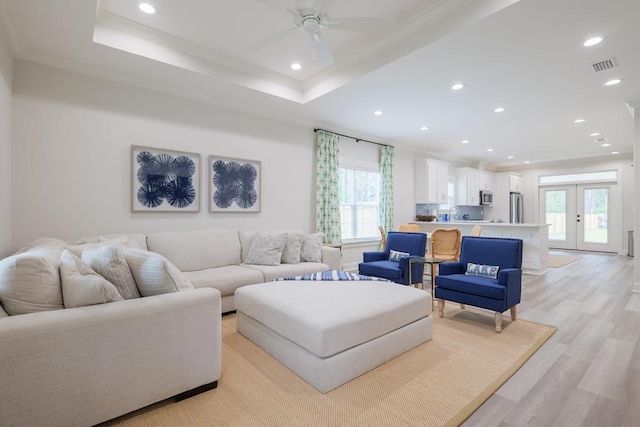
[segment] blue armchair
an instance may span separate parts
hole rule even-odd
[[[384,252],[363,252],[363,261],[359,265],[359,274],[370,276],[385,278],[400,284],[409,285],[409,258],[415,258],[424,257],[426,248],[427,236],[425,233],[391,232],[390,231],[387,236],[386,246]],[[414,283],[421,283],[423,274],[424,264],[415,262],[411,266],[411,278]],[[398,261],[390,260],[391,251],[402,252],[409,254],[399,257]]]
[[[439,316],[443,317],[445,300],[460,303],[462,308],[466,304],[495,311],[495,326],[498,333],[502,330],[502,313],[509,308],[512,320],[516,321],[517,307],[521,300],[522,260],[523,242],[519,239],[464,236],[462,240],[460,262],[443,262],[439,267],[439,274],[435,279],[435,289],[434,296],[439,302]]]

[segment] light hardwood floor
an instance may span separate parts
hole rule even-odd
[[[540,276],[524,275],[522,301],[518,309],[518,318],[556,326],[558,331],[526,363],[516,374],[512,377],[464,423],[464,427],[491,426],[509,427],[514,426],[598,426],[640,426],[640,293],[633,293],[633,258],[617,255],[552,251],[560,254],[582,256],[577,261],[560,268],[550,268],[547,274]],[[506,329],[510,319],[505,316]]]

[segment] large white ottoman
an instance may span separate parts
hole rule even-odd
[[[389,282],[365,281],[297,281],[278,281],[240,287],[235,293],[238,332],[263,349],[318,390],[325,393],[351,380],[432,338],[431,295],[425,291]]]

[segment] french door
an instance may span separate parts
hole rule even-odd
[[[612,185],[603,184],[580,184],[576,185],[569,185],[540,187],[540,219],[549,225],[549,248],[609,252],[616,252],[612,236],[609,220],[614,217],[612,210],[613,206],[611,199],[613,194]]]

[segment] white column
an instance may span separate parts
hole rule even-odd
[[[636,238],[635,230],[640,234],[640,212],[635,212],[636,205],[640,205],[640,100],[635,100],[627,103],[634,117],[635,128],[633,150],[634,178],[634,185],[633,196],[634,194],[633,213],[634,243],[634,248],[638,247],[638,243],[640,243],[640,239]],[[634,292],[640,292],[640,253],[634,257],[634,284],[633,288]]]

